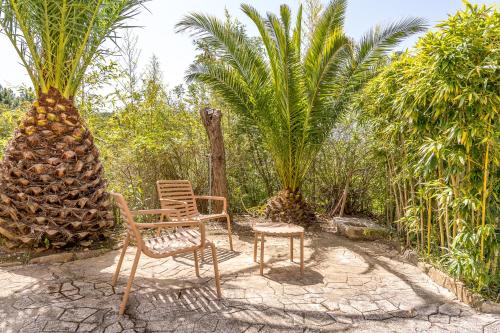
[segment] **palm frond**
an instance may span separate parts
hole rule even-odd
[[[334,33],[343,33],[343,28],[346,8],[347,4],[347,0],[332,0],[325,8],[322,15],[316,25],[312,34],[313,36],[309,42],[310,44],[305,56],[304,63],[306,67],[314,63],[322,52],[326,40]]]
[[[293,23],[290,7],[281,5],[279,16],[271,13],[263,16],[252,6],[244,4],[240,7],[256,26],[266,53],[265,58],[251,48],[244,33],[223,24],[218,19],[200,14],[190,14],[177,25],[179,31],[191,31],[194,37],[202,38],[215,48],[220,56],[216,62],[199,67],[191,67],[188,77],[206,83],[229,104],[249,117],[259,130],[262,139],[273,161],[283,188],[294,191],[299,189],[321,146],[330,133],[339,116],[349,107],[361,81],[358,77],[383,57],[391,47],[410,34],[420,31],[423,27],[422,21],[417,19],[399,22],[380,30],[376,29],[358,45],[346,36],[343,27],[347,0],[332,0],[323,12],[311,35],[309,45],[303,57],[301,52],[302,20],[301,6]]]
[[[117,30],[126,27],[126,21],[138,14],[139,10],[147,0],[63,0],[59,1],[41,0],[0,0],[0,26],[3,32],[10,40],[27,70],[37,93],[46,93],[51,87],[57,89],[67,98],[74,96],[82,80],[86,70],[93,60],[105,52],[102,46],[105,40],[115,39]]]
[[[366,82],[370,70],[376,67],[375,65],[391,50],[403,40],[409,36],[426,30],[426,20],[419,18],[405,18],[386,26],[376,26],[366,32],[357,43],[354,44],[353,53],[349,66],[347,68],[348,73],[354,78],[352,82],[358,84],[362,81]]]
[[[267,79],[268,70],[265,62],[258,53],[243,32],[232,28],[217,18],[215,17],[197,13],[193,13],[184,17],[180,22],[176,24],[176,32],[183,32],[189,31],[193,37],[197,37],[202,39],[208,44],[212,46],[219,51],[220,55],[225,61],[236,69],[248,82],[257,87],[263,84]]]
[[[211,63],[213,64],[201,65],[194,64],[190,66],[186,78],[189,81],[197,80],[206,84],[222,97],[226,102],[233,106],[235,110],[247,115],[253,110],[252,104],[251,91],[248,86],[239,73],[239,72],[230,66],[218,63]]]

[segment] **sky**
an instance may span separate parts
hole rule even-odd
[[[138,37],[138,46],[141,52],[138,70],[142,71],[153,54],[158,55],[165,82],[169,87],[173,87],[184,82],[185,71],[193,60],[196,53],[191,39],[187,33],[176,34],[174,26],[186,14],[192,12],[202,12],[217,16],[223,17],[225,8],[235,17],[246,26],[249,35],[256,35],[256,30],[239,8],[241,0],[153,0],[146,4],[148,9],[137,16],[131,24],[141,26],[134,30]],[[431,26],[447,18],[448,14],[452,14],[464,7],[461,0],[349,0],[346,14],[345,28],[348,35],[358,38],[373,25],[388,23],[403,17],[413,16],[425,18]],[[0,85],[14,88],[21,85],[31,85],[28,75],[20,63],[12,45],[4,35],[0,35]],[[280,4],[287,3],[295,13],[301,0],[246,0],[263,14],[269,11],[278,13]],[[400,48],[411,48],[419,37],[415,36],[405,41]],[[480,1],[475,0],[471,3],[481,3],[492,4],[496,1],[484,0]]]

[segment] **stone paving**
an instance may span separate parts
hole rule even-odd
[[[225,235],[211,235],[217,243],[222,281],[223,299],[217,300],[215,296],[210,251],[206,251],[200,279],[194,275],[193,257],[188,255],[159,261],[142,256],[125,316],[118,316],[118,307],[135,249],[130,249],[117,288],[112,288],[110,282],[120,251],[113,251],[99,257],[62,264],[44,264],[5,268],[0,268],[0,332],[247,332],[412,332],[500,332],[500,315],[482,314],[457,301],[453,294],[433,282],[416,267],[398,260],[397,253],[381,243],[371,242],[353,242],[329,233],[307,233],[305,247],[306,268],[304,278],[300,278],[298,264],[288,262],[288,239],[272,238],[266,239],[265,276],[260,276],[258,266],[252,259],[253,236],[249,234],[235,235],[235,252],[229,252]]]

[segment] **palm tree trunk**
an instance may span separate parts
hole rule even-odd
[[[305,226],[309,226],[316,222],[316,217],[312,208],[306,202],[299,190],[294,190],[286,189],[281,191],[275,196],[269,199],[265,212],[266,217],[276,222],[292,223]]]
[[[5,155],[0,167],[0,218],[5,220],[3,236],[8,238],[10,246],[37,246],[41,245],[59,247],[80,242],[81,245],[88,245],[88,239],[96,240],[106,235],[106,229],[114,225],[108,195],[105,191],[106,183],[103,178],[103,168],[92,136],[85,126],[71,100],[65,99],[56,89],[51,89],[48,94],[42,94],[27,113],[8,145]]]

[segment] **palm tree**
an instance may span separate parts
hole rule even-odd
[[[283,190],[268,202],[267,215],[273,219],[306,223],[315,216],[307,206],[300,192],[300,187],[315,157],[340,115],[348,109],[354,96],[376,72],[385,55],[401,40],[414,33],[422,31],[425,25],[422,19],[408,18],[386,26],[372,28],[357,42],[347,36],[344,31],[344,19],[347,0],[333,0],[326,6],[311,32],[306,49],[302,50],[302,8],[300,7],[294,24],[290,8],[286,5],[281,5],[279,17],[269,12],[264,18],[252,6],[244,4],[240,8],[252,20],[259,32],[259,38],[265,51],[260,53],[242,30],[235,29],[212,16],[196,13],[184,17],[177,25],[178,32],[189,31],[193,37],[201,39],[216,50],[220,61],[192,65],[187,75],[187,80],[196,80],[206,84],[236,111],[250,118],[251,122],[258,128],[266,147],[273,159]]]
[[[102,177],[103,170],[93,138],[79,114],[73,99],[89,66],[97,56],[104,54],[103,42],[116,37],[116,30],[125,27],[125,21],[138,13],[144,0],[0,0],[0,29],[12,43],[29,75],[37,94],[37,99],[21,121],[6,149],[5,155],[0,167],[0,234],[4,236],[10,246],[36,246],[42,244],[58,247],[79,242],[83,245],[101,236],[113,223],[108,196],[105,191],[106,183]]]

